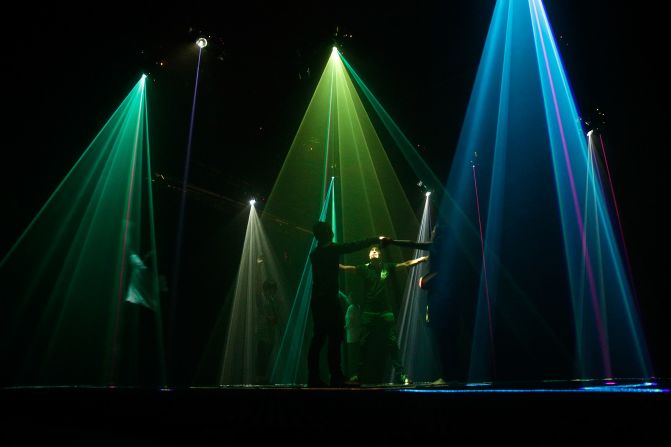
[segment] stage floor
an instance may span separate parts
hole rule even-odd
[[[409,386],[367,386],[356,388],[307,388],[300,386],[235,386],[174,389],[153,389],[93,387],[13,387],[0,390],[2,417],[2,439],[16,442],[54,440],[90,442],[118,441],[143,443],[147,441],[174,442],[185,445],[240,440],[251,442],[259,440],[298,442],[318,442],[324,445],[358,445],[366,441],[403,442],[464,439],[468,444],[484,440],[538,441],[541,445],[552,444],[633,440],[639,442],[653,441],[658,434],[665,438],[671,412],[671,379],[617,379],[609,381],[557,381],[451,384],[446,385],[416,384]]]

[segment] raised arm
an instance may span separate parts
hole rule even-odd
[[[351,297],[352,296],[344,293],[345,292],[339,291],[339,296],[345,303],[348,306],[352,304]]]
[[[339,269],[345,271],[354,271],[356,270],[356,266],[339,264]]]
[[[431,248],[432,242],[419,242],[407,240],[394,240],[389,243],[397,246],[422,250],[428,250]]]
[[[384,246],[390,243],[393,243],[393,239],[383,236],[376,237],[353,242],[343,243],[334,243],[330,245],[331,249],[336,251],[340,254],[350,253],[356,251],[366,248],[374,244],[378,243]]]
[[[411,260],[406,261],[396,264],[396,268],[402,268],[411,267],[420,263],[428,261],[429,257],[430,256],[425,256]]]

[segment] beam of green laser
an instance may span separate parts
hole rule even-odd
[[[479,239],[479,233],[475,224],[464,212],[459,204],[443,186],[441,182],[431,169],[416,151],[411,143],[371,91],[359,76],[349,62],[340,53],[340,57],[354,80],[381,119],[385,127],[396,143],[402,154],[417,176],[423,180],[436,193],[435,197],[438,202],[445,201],[445,205],[441,206],[441,209],[446,208],[451,211],[450,216],[444,219],[448,222],[458,222],[466,226],[464,236]],[[497,254],[487,247],[486,252],[488,260],[491,256],[493,262],[499,263]],[[502,272],[508,281],[515,281],[502,265]],[[469,255],[469,262],[474,265],[478,262],[478,257]],[[520,293],[521,289],[517,287]]]
[[[110,349],[115,339],[115,326],[121,328],[123,319],[115,317],[119,309],[119,292],[127,283],[121,275],[126,245],[136,251],[140,244],[142,193],[141,169],[144,143],[148,144],[145,89],[142,79],[125,98],[51,195],[0,265],[2,289],[10,289],[6,295],[9,308],[3,318],[13,322],[3,327],[2,351],[10,353],[12,367],[18,371],[16,375],[31,384],[47,383],[56,384],[109,384],[115,374],[110,374]],[[25,348],[19,353],[7,345],[19,338]],[[153,227],[148,245],[155,247]],[[4,279],[6,275],[14,276],[11,286]],[[133,229],[127,222],[133,219]]]
[[[164,340],[160,294],[158,263],[158,252],[156,242],[152,184],[151,155],[149,131],[148,105],[145,98],[145,124],[147,168],[146,174],[147,178],[146,188],[148,197],[150,241],[153,274],[152,281],[152,293],[156,304],[155,313],[156,337],[158,350],[157,355],[159,363],[159,375],[160,385],[167,386],[167,382],[164,345]],[[146,98],[146,88],[144,92]]]
[[[32,228],[46,209],[68,181],[74,172],[77,172],[79,166],[83,161],[88,159],[91,149],[97,142],[99,137],[103,136],[105,131],[109,130],[111,134],[116,133],[122,122],[119,117],[124,115],[131,104],[135,94],[133,90],[124,100],[110,118],[101,129],[93,140],[64,178],[57,187],[20,236],[0,262],[0,268],[2,267]],[[95,179],[95,176],[91,173],[88,178]],[[102,146],[107,147],[109,143],[106,143]],[[109,125],[113,129],[108,129]],[[107,138],[111,138],[110,134]]]
[[[402,154],[415,173],[437,193],[439,197],[443,195],[443,185],[431,169],[416,151],[409,140],[392,119],[388,113],[342,54],[338,54],[352,77],[382,120],[385,127],[396,143]]]

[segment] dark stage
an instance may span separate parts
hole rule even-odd
[[[483,441],[521,441],[542,444],[581,444],[588,441],[598,443],[636,439],[638,445],[647,445],[662,436],[668,419],[669,381],[644,382],[631,379],[606,383],[602,381],[546,381],[534,383],[519,383],[387,386],[340,389],[311,389],[300,387],[232,387],[153,390],[149,389],[78,387],[45,387],[7,388],[1,391],[3,422],[2,436],[23,443],[27,441],[106,442],[174,442],[187,445],[217,441],[284,441],[301,443],[311,441],[329,445],[356,445],[363,441],[406,442],[475,443]]]

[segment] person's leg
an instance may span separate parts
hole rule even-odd
[[[309,347],[307,363],[308,363],[308,386],[325,386],[325,384],[320,377],[319,364],[319,360],[320,354],[326,340],[327,335],[322,324],[314,321],[313,336]]]
[[[361,319],[361,329],[359,341],[359,351],[358,349],[359,359],[357,369],[359,376],[360,383],[371,383],[371,379],[369,371],[369,364],[368,360],[370,356],[370,338],[372,330],[373,319],[368,315],[363,315]]]
[[[358,381],[359,377],[360,348],[360,344],[358,340],[348,343],[347,342],[348,365],[348,375],[351,381]]]
[[[342,342],[344,338],[344,317],[337,296],[332,299],[326,299],[322,302],[323,306],[321,310],[323,311],[320,316],[320,321],[326,337],[328,341],[327,361],[330,374],[330,385],[341,386],[345,380],[342,372],[341,355]],[[317,360],[319,354],[317,353]]]
[[[440,332],[443,340],[444,378],[447,382],[457,382],[464,381],[465,377],[465,368],[460,359],[459,341],[459,319],[457,313],[451,308],[451,312],[446,316],[444,326]]]
[[[391,317],[387,316],[384,320],[386,336],[386,348],[389,355],[392,367],[394,370],[394,382],[396,383],[409,384],[410,383],[403,365],[398,344],[398,339],[395,320],[392,315]]]
[[[321,386],[325,385],[320,376],[319,365],[319,360],[320,354],[326,340],[326,334],[322,332],[313,334],[313,335],[308,354],[308,386]]]
[[[345,381],[345,378],[342,372],[341,357],[341,350],[344,333],[344,330],[341,325],[335,324],[331,326],[328,336],[328,362],[330,374],[331,375],[330,380],[331,385],[336,386],[343,385]]]
[[[265,384],[266,380],[267,370],[269,362],[268,356],[270,352],[269,345],[266,340],[259,340],[257,348],[256,367],[256,374],[255,383],[260,384]]]

